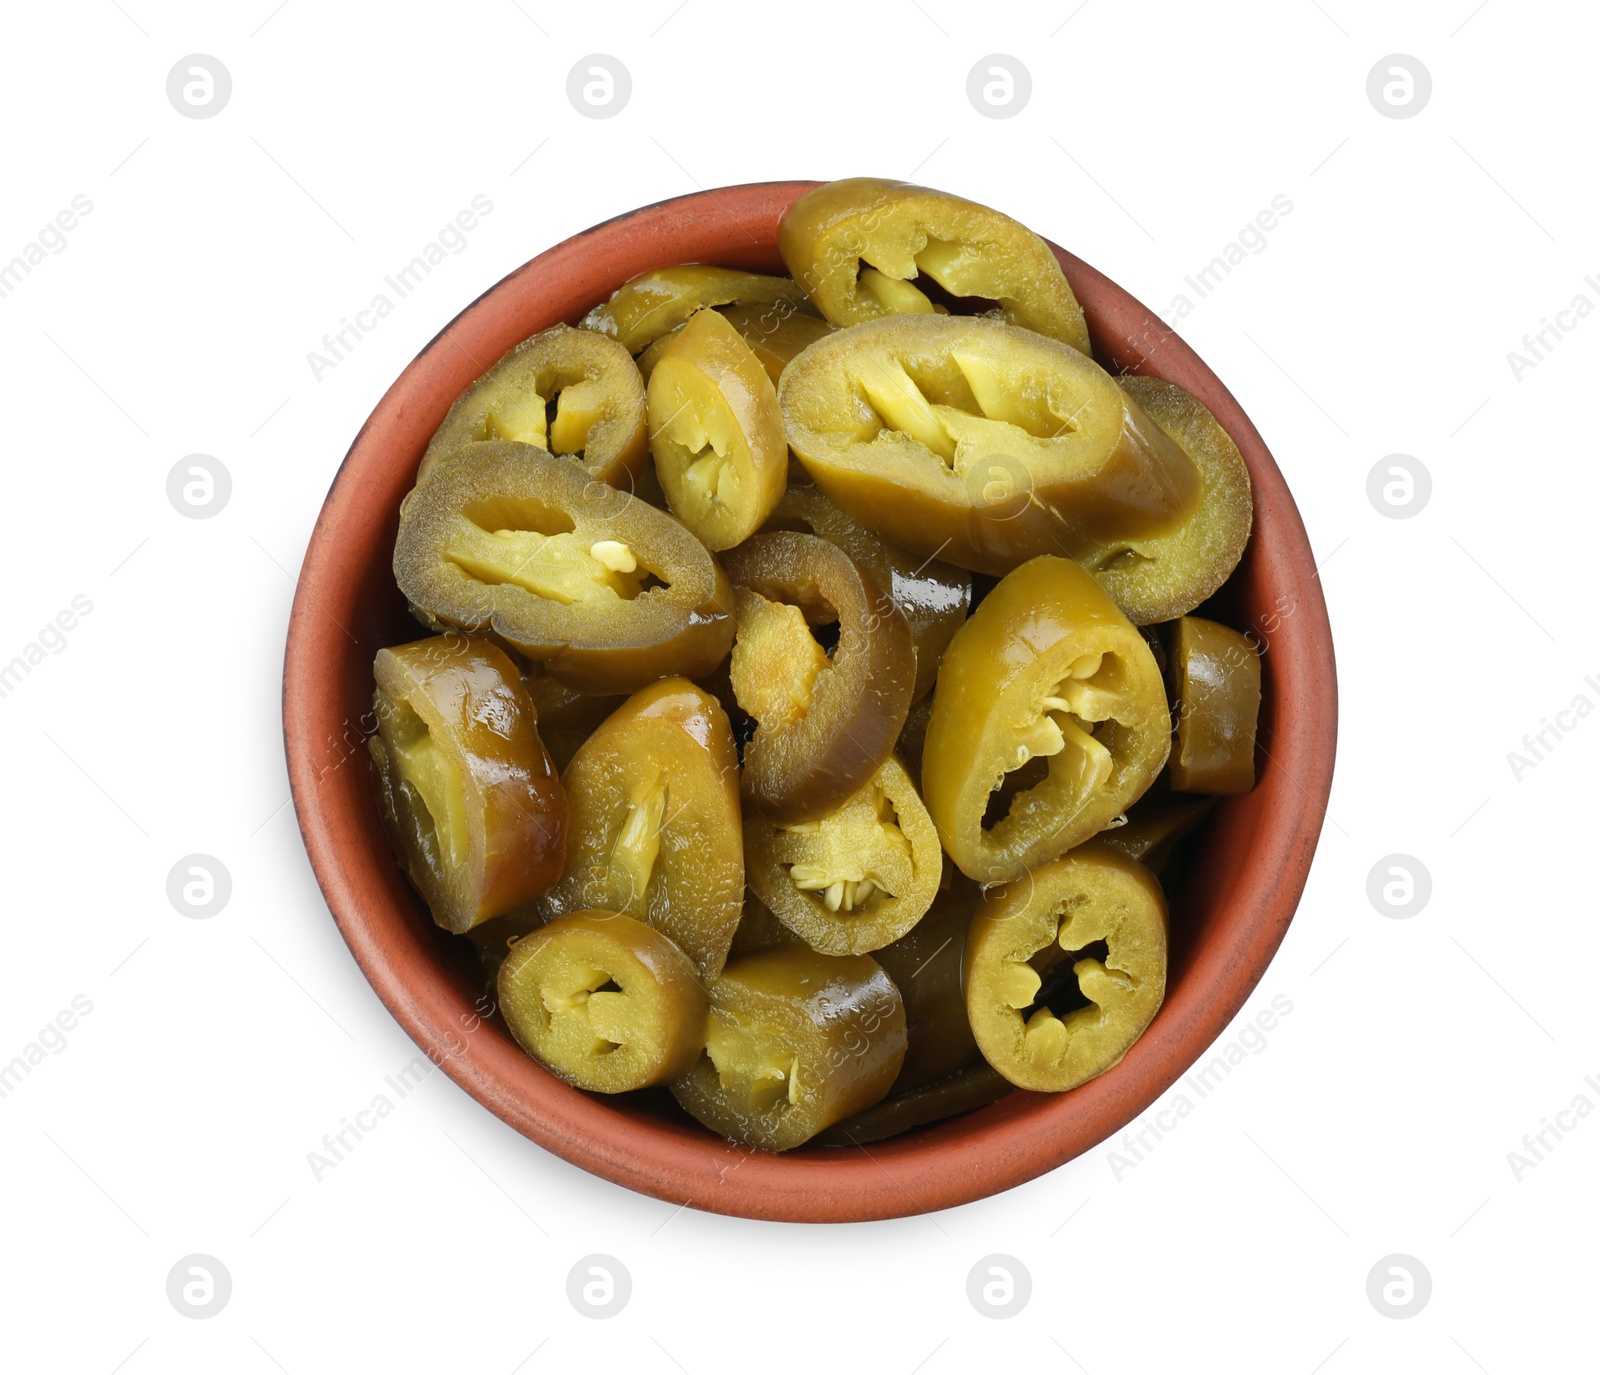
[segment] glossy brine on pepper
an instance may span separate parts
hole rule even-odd
[[[1032,867],[1064,853],[1110,824],[1158,776],[1168,757],[1171,729],[1164,688],[1150,648],[1087,572],[1071,560],[1041,556],[999,581],[953,639],[942,663],[924,746],[922,773],[923,796],[946,851],[963,873],[985,885],[1020,878]],[[1043,776],[1001,805],[990,800],[1011,775],[1043,756]]]
[[[493,633],[552,676],[586,693],[624,693],[666,673],[697,677],[717,665],[727,654],[734,630],[731,587],[712,555],[676,520],[639,499],[586,477],[580,467],[530,446],[503,442],[472,445],[446,458],[427,483],[412,490],[402,505],[394,562],[396,579],[415,610],[437,625]]]
[[[1090,345],[1082,311],[1051,249],[1038,235],[1001,212],[947,193],[884,178],[852,178],[824,184],[803,195],[779,224],[780,250],[793,278],[803,286],[824,316],[837,325],[853,325],[890,313],[931,313],[942,307],[917,285],[931,280],[940,295],[991,302],[1003,320],[1060,340],[1087,355]]]
[[[1247,792],[1253,788],[1256,727],[1261,698],[1261,659],[1252,641],[1233,629],[1199,617],[1183,617],[1171,627],[1168,654],[1176,731],[1170,769],[1172,787],[1183,792],[1226,795]]]
[[[379,651],[374,664],[376,733],[367,743],[375,768],[385,829],[404,870],[425,899],[438,925],[459,934],[533,900],[559,879],[564,864],[567,801],[539,736],[534,705],[509,659],[493,644],[454,633]]]
[[[706,265],[690,264],[649,270],[630,279],[582,319],[582,327],[615,339],[631,354],[636,354],[686,321],[697,309],[740,303],[768,308],[782,303],[809,313],[812,309],[803,291],[790,279]]]
[[[1192,460],[1094,360],[1054,340],[986,318],[898,315],[836,332],[808,348],[784,372],[779,395],[788,442],[816,484],[853,520],[920,554],[999,576],[1038,554],[1065,554],[1092,568],[1119,554],[1126,540],[1180,529],[1201,495],[1199,476]]]
[[[1140,864],[1092,842],[1014,882],[989,891],[971,921],[965,953],[965,983],[968,1014],[978,1045],[990,1064],[1016,1086],[1044,1092],[1072,1089],[1118,1064],[1152,1020],[1164,997],[1167,965],[1167,910],[1160,886]]]
[[[789,824],[825,816],[868,781],[889,756],[909,708],[914,673],[909,626],[890,598],[849,558],[825,540],[796,532],[757,534],[724,557],[736,587],[738,631],[729,666],[732,688],[739,706],[759,724],[745,749],[742,794],[751,806],[774,821]],[[824,649],[809,627],[836,624],[839,630],[832,652]]]
[[[578,750],[562,776],[569,806],[566,873],[544,900],[546,910],[556,915],[594,907],[624,913],[659,929],[686,952],[703,978],[714,977],[724,963],[741,916],[745,880],[738,792],[738,762],[729,721],[716,699],[682,678],[666,678],[631,696]]]
[[[464,391],[435,433],[401,509],[393,563],[398,589],[435,638],[379,652],[372,756],[389,844],[472,975],[493,992],[515,1042],[566,1084],[661,1111],[667,1095],[707,1130],[752,1150],[865,1145],[979,1111],[1014,1091],[1070,1092],[1117,1065],[1159,1015],[1169,972],[1167,890],[1181,897],[1190,849],[1210,876],[1203,826],[1222,796],[1253,788],[1263,665],[1252,639],[1193,611],[1236,604],[1226,587],[1252,533],[1252,481],[1237,445],[1206,407],[1173,382],[1106,371],[1055,249],[1009,216],[959,197],[891,180],[855,177],[801,194],[777,225],[785,276],[693,263],[639,271],[582,318],[526,338]],[[823,1150],[800,1166],[826,1188]],[[1024,1098],[985,1117],[1028,1111]]]
[[[440,459],[469,443],[500,440],[525,443],[578,462],[589,477],[631,490],[647,461],[644,388],[626,348],[593,332],[557,325],[518,344],[473,384],[452,407],[430,443],[419,468],[418,483],[426,481]]]
[[[714,310],[700,310],[668,341],[652,372],[647,392],[651,450],[658,479],[672,512],[711,550],[724,550],[741,542],[760,526],[784,492],[789,457],[772,381],[734,327]]]
[[[705,1054],[670,1088],[680,1104],[705,1127],[743,1144],[773,1150],[788,1150],[882,1098],[896,1077],[906,1049],[905,1012],[896,986],[870,956],[827,956],[798,943],[774,946],[730,963],[712,986]]]

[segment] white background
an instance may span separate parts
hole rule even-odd
[[[0,1310],[8,1369],[61,1371],[612,1370],[1047,1370],[1522,1371],[1590,1364],[1598,1120],[1589,1116],[1518,1179],[1506,1156],[1598,1076],[1593,782],[1600,722],[1591,716],[1518,781],[1506,754],[1600,675],[1594,623],[1595,315],[1518,381],[1506,356],[1597,274],[1592,8],[1475,3],[1079,4],[582,5],[486,0],[451,7],[93,3],[7,12],[1,262],[81,193],[94,209],[0,304],[0,375],[6,379],[1,662],[82,593],[94,609],[0,704],[9,886],[0,982],[0,1062],[82,994],[94,1009],[0,1104],[5,1196]],[[1229,1040],[1277,994],[1294,1009],[1246,1061],[1132,1169],[1114,1173],[1107,1145],[1010,1194],[934,1216],[851,1228],[766,1225],[683,1211],[606,1184],[541,1152],[435,1073],[319,1182],[306,1158],[415,1054],[343,947],[310,874],[288,802],[278,714],[282,645],[295,572],[336,464],[389,381],[456,311],[507,272],[578,229],[649,201],[739,181],[866,174],[912,177],[1004,208],[1161,308],[1278,193],[1294,210],[1179,327],[1243,401],[1289,477],[1320,560],[1338,647],[1343,721],[1330,818],[1296,923]],[[495,206],[467,242],[320,381],[305,357],[480,192]],[[580,118],[564,94],[571,65],[597,51],[626,63],[634,92],[616,118]],[[211,120],[180,118],[164,92],[174,62],[212,53],[232,72],[232,101]],[[196,451],[227,465],[234,492],[215,519],[185,520],[166,499],[168,469]],[[167,902],[167,871],[193,851],[217,856],[234,881],[222,914],[191,921]],[[233,1299],[209,1321],[180,1316],[164,1291],[174,1261],[200,1251],[226,1264]],[[1428,66],[1433,98],[1414,119],[1382,118],[1365,95],[1369,68],[1397,51]],[[1026,63],[1034,94],[1014,119],[983,118],[966,99],[967,71],[994,52]],[[590,1252],[616,1256],[633,1276],[632,1302],[605,1322],[575,1312],[565,1277]],[[1432,472],[1432,502],[1411,520],[1385,519],[1365,494],[1372,465],[1398,451]],[[1368,870],[1396,851],[1422,860],[1434,890],[1420,915],[1391,921],[1367,902]],[[1403,1322],[1368,1303],[1368,1270],[1398,1251],[1432,1273],[1432,1302]],[[998,1252],[1032,1273],[1032,1302],[1000,1322],[966,1300],[969,1269]]]

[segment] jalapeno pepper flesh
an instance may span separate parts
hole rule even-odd
[[[535,335],[515,346],[467,389],[451,408],[428,446],[419,468],[418,483],[425,482],[440,460],[468,443],[515,440],[576,461],[589,477],[631,490],[648,459],[644,387],[627,349],[601,335],[561,324]]]
[[[728,670],[738,705],[759,723],[745,750],[742,794],[748,804],[773,821],[789,825],[825,816],[863,786],[889,756],[908,710],[914,678],[911,633],[904,616],[872,579],[835,546],[815,536],[782,531],[754,535],[723,558],[736,587],[738,632]],[[838,623],[838,639],[831,653],[822,649],[807,627]]]
[[[898,987],[906,1010],[908,1050],[900,1072],[891,1091],[895,1096],[908,1093],[943,1079],[971,1063],[978,1053],[967,1017],[962,982],[965,939],[980,894],[977,886],[956,874],[948,887],[937,892],[926,914],[908,933],[873,954]]]
[[[1168,654],[1177,735],[1169,769],[1173,788],[1182,792],[1222,795],[1244,793],[1253,789],[1256,727],[1261,698],[1261,659],[1254,645],[1241,633],[1212,621],[1186,615],[1171,627]]]
[[[893,1094],[870,1108],[829,1128],[815,1139],[818,1145],[859,1147],[897,1136],[918,1127],[933,1124],[989,1105],[1011,1093],[1015,1087],[986,1062],[981,1060],[930,1085]]]
[[[965,955],[965,986],[969,1018],[979,1049],[995,1069],[1019,1088],[1061,1092],[1077,1087],[1118,1064],[1153,1019],[1164,998],[1168,947],[1166,904],[1159,884],[1139,863],[1092,842],[1012,883],[988,891],[970,924]]]
[[[900,314],[837,332],[813,344],[784,371],[778,393],[788,442],[815,483],[849,517],[915,553],[998,575],[1039,554],[1067,554],[1091,567],[1131,548],[1130,541],[1181,531],[1202,494],[1195,461],[1093,360],[1062,343],[991,319]]]
[[[646,271],[629,280],[583,318],[582,327],[615,339],[631,354],[637,354],[681,324],[702,307],[741,303],[769,307],[781,304],[810,313],[812,307],[800,287],[790,279],[700,264],[687,264]]]
[[[666,1082],[687,1070],[702,1053],[709,1001],[690,960],[668,938],[646,924],[615,912],[576,911],[545,925],[513,944],[496,979],[501,1009],[517,1043],[559,1077],[580,1088],[607,1093],[624,1092]]]
[[[925,915],[938,889],[943,860],[937,833],[903,765],[891,754],[867,783],[835,810],[814,820],[783,825],[752,815],[745,828],[746,875],[750,888],[780,921],[815,949],[828,954],[863,954],[898,941]]]
[[[374,660],[376,733],[367,744],[376,769],[382,818],[397,858],[443,928],[460,934],[533,900],[561,877],[566,839],[567,802],[538,733],[535,708],[511,661],[493,644],[456,634],[380,650]]]
[[[1145,625],[1172,620],[1187,614],[1218,590],[1238,565],[1251,533],[1253,514],[1252,489],[1248,469],[1236,444],[1201,402],[1176,385],[1157,378],[1126,376],[1116,379],[1133,404],[1187,454],[1198,475],[1199,494],[1185,519],[1171,529],[1130,532],[1105,541],[1086,562],[1102,585],[1135,624]]]
[[[715,310],[701,310],[674,334],[656,361],[647,387],[650,440],[656,473],[673,513],[711,550],[723,550],[741,542],[760,526],[784,492],[789,457],[772,381],[734,327]]]
[[[1171,726],[1163,684],[1149,646],[1088,573],[1072,560],[1041,556],[999,581],[952,640],[941,667],[923,750],[921,790],[945,849],[962,873],[985,884],[1021,878],[1032,867],[1062,854],[1101,830],[1148,788],[1168,760]],[[990,817],[992,795],[1017,771],[1041,756],[1048,760],[1042,779],[1012,797],[1002,816]]]
[[[587,694],[621,694],[668,673],[697,678],[719,664],[730,648],[734,628],[731,587],[712,555],[675,519],[627,493],[586,477],[581,468],[531,446],[502,442],[476,444],[452,454],[402,504],[394,562],[396,581],[415,609],[434,623],[491,633],[555,678]]]
[[[920,701],[933,686],[941,654],[966,616],[971,596],[971,577],[966,571],[944,561],[917,556],[849,519],[814,485],[789,485],[763,528],[767,530],[796,530],[817,535],[845,552],[895,602],[911,629],[916,668],[912,692],[912,703]]]
[[[689,956],[702,978],[711,979],[722,968],[741,917],[745,886],[736,750],[728,718],[714,698],[683,678],[666,678],[635,693],[583,743],[562,775],[569,805],[565,875],[543,900],[551,915],[596,908],[619,912],[647,923],[669,937]]]
[[[984,308],[991,302],[1005,321],[1060,340],[1087,355],[1090,344],[1082,311],[1056,257],[1042,238],[1001,212],[947,193],[887,179],[853,178],[823,184],[798,199],[779,224],[780,251],[789,270],[830,322],[850,326],[894,312],[930,313],[944,308],[916,284],[930,280],[951,298],[979,298]]]
[[[883,1098],[898,1072],[906,1048],[905,1015],[899,993],[885,972],[867,955],[831,956],[796,943],[774,946],[730,963],[712,986],[705,1055],[669,1086],[680,1104],[704,1126],[742,1144],[777,1151],[792,1149],[839,1121]]]

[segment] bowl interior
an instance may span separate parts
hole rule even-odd
[[[1167,999],[1151,1027],[1117,1068],[1065,1096],[1015,1092],[989,1108],[864,1148],[806,1147],[779,1157],[721,1141],[679,1113],[660,1092],[608,1100],[566,1087],[524,1054],[486,1010],[481,969],[465,941],[438,930],[392,859],[379,818],[364,739],[372,733],[372,659],[378,648],[423,637],[396,588],[390,564],[400,505],[431,435],[458,394],[516,342],[559,321],[574,322],[627,278],[650,267],[699,261],[781,274],[776,228],[784,209],[815,182],[784,182],[725,188],[651,206],[593,228],[533,260],[470,305],[428,345],[381,400],[341,465],[308,548],[291,617],[284,683],[285,738],[297,815],[313,867],[342,933],[376,992],[425,1053],[484,1104],[534,1141],[605,1178],[669,1201],[749,1217],[813,1221],[888,1218],[971,1201],[1036,1176],[1116,1133],[1167,1089],[1222,1031],[1255,986],[1293,916],[1320,829],[1332,772],[1336,709],[1332,644],[1311,550],[1286,486],[1261,438],[1217,377],[1150,311],[1072,254],[1055,250],[1085,310],[1097,356],[1108,369],[1164,376],[1200,398],[1241,447],[1255,486],[1255,528],[1246,556],[1209,611],[1265,644],[1257,788],[1218,806],[1171,905],[1173,942]]]

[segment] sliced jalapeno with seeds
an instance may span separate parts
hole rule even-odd
[[[943,861],[937,833],[903,765],[892,754],[865,785],[832,812],[814,820],[782,825],[753,816],[745,828],[746,870],[748,885],[774,915],[815,949],[830,954],[867,954],[900,939],[923,917],[937,892]]]
[[[455,402],[429,444],[418,472],[418,483],[426,481],[440,459],[469,443],[499,440],[521,442],[576,461],[590,477],[630,490],[648,460],[644,387],[627,349],[601,335],[561,324],[528,338],[508,352]]]
[[[788,442],[815,483],[852,519],[919,554],[998,575],[1039,554],[1068,554],[1092,569],[1133,547],[1132,542],[1183,530],[1202,496],[1200,476],[1192,457],[1090,358],[1052,339],[990,319],[900,314],[836,332],[811,346],[783,372],[779,396]]]
[[[940,658],[954,633],[966,617],[971,595],[972,578],[966,571],[939,560],[913,554],[849,519],[813,484],[790,484],[766,522],[766,530],[798,530],[819,536],[844,551],[892,599],[906,619],[912,633],[916,670],[911,700],[920,701],[933,685]]]
[[[573,912],[516,941],[500,968],[497,983],[501,1009],[517,1042],[561,1079],[592,1092],[619,1093],[662,1083],[681,1074],[697,1060],[704,1044],[708,999],[690,960],[663,934],[622,914],[598,910]]]
[[[780,1151],[798,1146],[834,1123],[871,1105],[886,1094],[905,1055],[906,1037],[903,1004],[893,982],[868,955],[829,956],[795,943],[774,946],[730,963],[712,986],[705,1055],[669,1086],[681,1106],[705,1126],[744,1145]]]
[[[745,751],[742,793],[749,805],[776,822],[793,823],[825,816],[866,783],[889,756],[908,710],[914,672],[910,628],[890,598],[847,556],[825,540],[798,532],[756,534],[723,557],[736,586],[738,633],[728,669],[738,705],[759,724]],[[832,652],[825,651],[808,627],[836,623],[840,629]]]
[[[984,884],[1020,878],[1027,870],[1072,848],[1104,828],[1150,785],[1165,765],[1170,747],[1170,719],[1161,678],[1148,645],[1087,572],[1071,560],[1044,556],[1031,561],[1000,581],[956,634],[944,656],[924,745],[922,794],[948,854],[963,873]],[[1043,756],[1039,780],[1008,798],[1004,788],[1007,778]]]
[[[946,308],[920,288],[931,281],[943,297],[979,299],[980,308],[991,305],[1005,321],[1060,340],[1087,355],[1090,345],[1082,310],[1052,250],[1037,234],[998,210],[929,188],[877,178],[852,178],[826,183],[801,196],[779,223],[780,250],[793,278],[803,285],[825,317],[837,325],[855,325],[890,313],[932,313]]]
[[[566,874],[544,899],[545,910],[557,914],[594,907],[617,911],[647,922],[674,940],[708,980],[722,968],[740,920],[745,888],[736,750],[729,721],[717,701],[685,679],[668,677],[635,693],[582,744],[562,776],[569,804]]]
[[[713,309],[697,312],[668,342],[651,374],[647,392],[651,447],[657,476],[673,513],[712,551],[737,545],[760,526],[784,492],[789,459],[773,383],[733,326]]]
[[[377,732],[367,744],[376,769],[383,822],[401,866],[426,900],[439,926],[462,933],[531,901],[561,877],[565,849],[567,802],[539,735],[534,705],[508,657],[491,642],[451,634],[378,651],[374,665]]]
[[[801,288],[790,279],[706,265],[692,264],[648,270],[627,281],[607,301],[584,316],[582,327],[616,339],[631,354],[636,354],[680,325],[702,307],[742,303],[769,307],[782,303],[809,312],[812,308]]]
[[[1139,863],[1092,842],[1012,883],[989,890],[971,921],[965,955],[965,989],[970,1022],[980,1050],[991,1065],[1016,1086],[1043,1092],[1075,1088],[1118,1064],[1153,1019],[1164,997],[1167,965],[1167,911],[1159,883]]]
[[[627,692],[668,673],[694,678],[714,668],[727,654],[734,633],[732,592],[712,555],[678,521],[631,495],[586,477],[580,467],[531,446],[503,442],[472,445],[449,456],[402,504],[393,568],[401,590],[419,612],[436,623],[493,633],[547,673],[580,691],[597,695]]]

